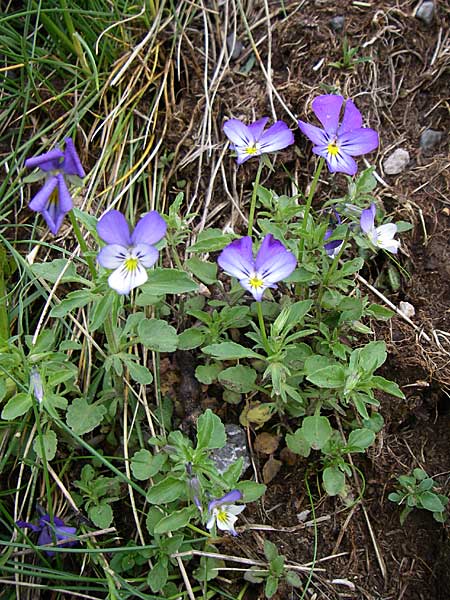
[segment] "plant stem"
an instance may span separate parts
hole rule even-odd
[[[316,168],[307,199],[304,211],[302,225],[303,236],[300,242],[300,258],[303,263],[304,257],[305,235],[310,211],[312,202],[318,182],[325,160],[323,157],[320,157],[318,162]]]
[[[251,237],[252,235],[256,204],[257,192],[259,185],[260,180],[262,171],[264,165],[263,160],[260,160],[255,180],[253,185],[253,189],[249,214],[247,235]]]
[[[72,209],[68,214],[76,237],[84,257],[88,265],[89,270],[93,279],[95,280],[97,275],[97,271],[95,267],[95,264],[91,256],[89,256],[89,251],[86,243],[80,229],[76,218]]]
[[[269,355],[270,353],[270,348],[266,332],[263,314],[262,309],[261,302],[257,302],[257,309],[259,325],[264,348],[267,354]]]
[[[9,321],[8,314],[6,306],[6,299],[7,295],[5,282],[4,275],[5,271],[5,267],[7,263],[6,254],[6,249],[2,245],[0,248],[0,339],[3,339],[5,341],[9,339],[10,333]]]

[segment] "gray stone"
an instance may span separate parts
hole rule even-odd
[[[434,2],[430,1],[424,1],[420,6],[417,11],[415,16],[422,21],[427,25],[431,25],[434,18],[434,14],[435,10]]]
[[[442,141],[444,135],[443,132],[437,131],[431,129],[427,129],[420,135],[420,148],[426,152],[430,151]]]
[[[398,148],[386,159],[383,164],[384,172],[388,175],[395,175],[400,173],[405,170],[406,167],[410,161],[410,157],[408,151]]]
[[[343,30],[345,22],[345,17],[340,15],[332,18],[329,22],[329,24],[332,30],[336,32],[340,32]]]
[[[214,450],[211,454],[211,458],[215,464],[218,471],[222,474],[233,464],[242,457],[243,459],[243,465],[242,474],[250,465],[250,456],[248,450],[245,430],[241,427],[233,424],[225,424],[225,429],[227,437],[226,445],[222,448]]]
[[[231,60],[237,60],[240,56],[243,49],[243,45],[240,40],[236,39],[234,33],[228,35],[226,40],[228,52],[231,53]]]

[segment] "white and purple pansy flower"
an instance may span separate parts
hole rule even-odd
[[[218,264],[228,274],[238,279],[241,286],[252,294],[256,301],[260,302],[266,288],[277,288],[276,283],[286,278],[294,271],[297,262],[295,256],[279,241],[274,239],[271,233],[264,237],[255,259],[253,258],[252,243],[250,236],[235,240],[223,249],[218,258]]]
[[[167,227],[163,218],[155,211],[150,212],[140,219],[131,235],[128,224],[123,214],[117,210],[111,210],[104,215],[97,224],[97,231],[100,238],[108,244],[101,249],[97,257],[99,264],[106,269],[114,269],[108,279],[109,286],[121,295],[129,294],[131,290],[145,283],[148,278],[147,269],[153,266],[157,260],[160,252],[153,246],[164,237]]]
[[[360,224],[361,230],[365,233],[369,240],[375,247],[386,250],[392,253],[396,254],[400,245],[400,242],[393,238],[397,232],[397,226],[393,223],[389,223],[376,227],[375,226],[376,207],[373,202],[370,207],[362,211],[360,219]]]
[[[268,117],[264,117],[249,125],[246,125],[241,121],[237,119],[230,119],[224,123],[223,129],[225,134],[231,142],[231,149],[235,151],[237,155],[237,163],[241,164],[253,157],[268,153],[279,151],[294,143],[294,136],[292,132],[284,121],[278,121],[265,131],[263,131],[268,121]]]
[[[330,172],[340,172],[350,175],[355,175],[357,171],[357,164],[352,157],[365,154],[377,148],[379,142],[377,132],[372,129],[362,127],[362,115],[351,100],[346,101],[341,123],[340,116],[344,100],[341,95],[320,95],[312,101],[312,110],[322,125],[323,129],[299,120],[298,124],[300,129],[313,143],[313,153],[325,158]]]
[[[37,545],[40,546],[51,544],[56,540],[57,542],[64,541],[64,544],[59,544],[62,546],[72,546],[77,543],[76,532],[77,531],[75,527],[66,526],[63,520],[54,515],[53,521],[48,514],[44,514],[40,517],[37,525],[20,520],[16,522],[17,526],[21,528],[29,528],[35,533],[39,533]],[[54,552],[50,550],[44,550],[48,556],[54,556]]]
[[[242,500],[243,496],[239,490],[236,489],[229,492],[219,499],[215,499],[209,502],[208,509],[209,518],[206,525],[207,529],[212,529],[215,524],[219,530],[228,531],[234,536],[238,536],[234,526],[234,525],[237,520],[237,516],[245,509],[245,505],[238,506],[233,503]]]
[[[85,173],[71,138],[65,138],[65,152],[57,148],[35,157],[29,158],[25,161],[25,168],[38,168],[45,173],[46,178],[43,187],[32,199],[28,205],[31,210],[41,213],[52,233],[56,235],[66,214],[73,208],[73,202],[67,184],[72,176],[83,178]]]

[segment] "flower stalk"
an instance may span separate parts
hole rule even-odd
[[[247,235],[251,237],[253,230],[253,224],[255,215],[256,203],[258,189],[264,164],[262,158],[259,162],[258,168],[255,180],[253,186],[250,209],[249,213]]]

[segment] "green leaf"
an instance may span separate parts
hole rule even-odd
[[[42,441],[38,437],[34,440],[33,447],[34,451],[41,460],[51,461],[55,457],[57,448],[57,438],[56,434],[53,430],[49,429],[44,433],[42,435]],[[43,442],[45,456],[42,455],[42,442]]]
[[[396,492],[393,492],[388,495],[388,499],[393,502],[397,503],[397,504],[402,500],[403,496]]]
[[[269,575],[266,580],[265,587],[265,594],[266,598],[271,598],[276,592],[278,588],[279,583],[279,579],[273,575]]]
[[[252,481],[240,481],[236,487],[242,492],[243,496],[243,501],[246,503],[253,502],[257,500],[265,493],[266,489],[266,485],[257,483]]]
[[[286,440],[287,446],[291,451],[304,457],[308,457],[312,448],[305,438],[303,434],[303,430],[299,427],[294,434],[286,434]]]
[[[322,449],[332,434],[332,428],[327,417],[316,415],[304,417],[301,429],[302,429],[302,434],[306,441],[314,450]]]
[[[195,376],[198,381],[206,385],[210,385],[216,380],[218,375],[222,371],[222,366],[216,363],[212,363],[208,365],[201,365],[196,368],[195,372]]]
[[[442,512],[445,508],[441,501],[437,495],[429,491],[426,491],[420,494],[420,502],[423,508],[433,512],[438,512],[438,513]]]
[[[161,452],[154,455],[146,449],[141,449],[135,453],[131,459],[131,469],[134,477],[139,480],[146,480],[156,475],[160,470],[166,461],[167,459],[167,455]]]
[[[219,559],[212,557],[208,557],[202,556],[200,559],[200,563],[198,568],[194,570],[193,574],[196,580],[200,582],[206,582],[211,580],[217,577],[220,571],[220,568],[225,566],[225,562],[221,559]],[[209,546],[212,551],[218,551],[216,547],[212,546]]]
[[[347,261],[343,264],[342,268],[337,271],[336,275],[339,275],[339,278],[343,278],[358,272],[362,268],[364,264],[364,259],[360,257]]]
[[[186,496],[186,486],[185,482],[172,476],[168,476],[153,486],[147,493],[147,501],[153,504],[169,503]]]
[[[338,388],[343,387],[345,383],[346,371],[341,365],[336,364],[332,365],[326,366],[315,371],[307,376],[307,380],[321,388]],[[305,363],[305,370],[307,367],[307,360]]]
[[[359,362],[362,368],[367,372],[373,372],[385,362],[387,355],[385,341],[375,341],[367,344],[362,348],[355,351],[353,351],[359,353]]]
[[[398,221],[395,223],[397,227],[397,232],[400,233],[406,232],[411,230],[415,227],[410,222],[402,221]]]
[[[248,393],[254,389],[257,374],[255,370],[249,367],[242,365],[238,365],[226,369],[219,373],[218,379],[221,384],[228,389],[234,392],[242,394]]]
[[[210,228],[204,230],[198,235],[197,242],[188,248],[187,247],[187,252],[193,253],[208,252],[212,252],[221,250],[232,240],[233,236],[229,234],[224,234],[221,229]]]
[[[264,553],[266,558],[269,563],[279,556],[279,554],[276,545],[268,540],[264,540]]]
[[[30,394],[21,392],[11,397],[3,409],[1,414],[1,418],[7,421],[12,420],[16,418],[25,414],[32,406],[32,398]]]
[[[168,579],[168,575],[167,558],[166,561],[160,560],[157,561],[150,570],[147,577],[147,583],[150,587],[153,593],[157,593],[164,587]]]
[[[195,515],[197,510],[195,506],[188,506],[172,513],[169,515],[164,517],[156,524],[154,532],[159,535],[170,532],[175,531],[189,524],[191,518]]]
[[[107,503],[103,503],[95,506],[91,506],[88,510],[88,515],[90,519],[94,524],[97,528],[104,529],[110,527],[113,520],[113,512],[111,506]]]
[[[343,492],[345,487],[345,476],[343,472],[339,469],[335,467],[327,467],[323,473],[323,485],[325,490],[328,495],[333,496]]]
[[[203,342],[205,337],[203,332],[199,328],[195,327],[191,327],[183,331],[178,337],[178,349],[183,350],[189,350],[194,349],[200,346]]]
[[[153,381],[153,377],[152,373],[148,368],[143,365],[138,364],[132,360],[131,360],[126,363],[130,375],[133,380],[138,383],[142,385],[150,385]]]
[[[85,306],[92,300],[99,297],[85,290],[78,290],[69,293],[58,305],[54,306],[50,312],[50,317],[64,317],[69,313],[76,308],[81,308]]]
[[[115,292],[110,291],[104,295],[98,302],[94,303],[90,321],[89,326],[90,331],[95,331],[101,327],[104,324],[106,317],[112,313],[113,306],[115,298]]]
[[[217,279],[217,264],[204,260],[202,260],[198,257],[194,256],[186,260],[186,265],[189,270],[201,281],[206,285],[210,285],[215,283]]]
[[[234,342],[224,342],[222,343],[214,344],[207,346],[202,349],[204,353],[212,356],[217,360],[236,360],[244,358],[263,358],[263,357],[250,349],[244,347]]]
[[[287,583],[292,586],[300,588],[302,586],[302,582],[300,578],[296,572],[287,569],[285,577]]]
[[[375,434],[372,430],[364,428],[365,429],[355,429],[349,434],[347,446],[353,451],[357,450],[362,452],[371,445],[372,445],[375,440]]]
[[[226,437],[225,428],[219,417],[213,413],[209,408],[201,415],[200,415],[197,421],[197,449],[209,449],[222,448],[226,443]]]
[[[97,427],[102,421],[107,411],[106,407],[102,405],[89,404],[85,399],[80,397],[74,400],[67,410],[66,420],[69,427],[78,435],[82,435],[91,431]]]
[[[374,318],[378,320],[389,320],[395,314],[394,311],[374,303],[368,306],[365,310],[365,314]]]
[[[395,397],[397,397],[402,399],[406,398],[404,394],[397,384],[380,376],[372,376],[371,381],[372,385],[378,389],[380,389],[389,394]]]
[[[138,326],[138,334],[141,342],[145,347],[158,352],[173,352],[177,349],[178,343],[178,337],[175,328],[171,326],[165,321],[157,319],[145,319],[140,322]]]
[[[86,283],[86,280],[77,274],[75,263],[70,262],[66,259],[56,259],[50,262],[38,263],[31,265],[31,269],[34,275],[54,284],[58,279],[65,268],[64,274],[59,281],[61,283],[75,282]]]
[[[186,272],[178,269],[162,268],[156,268],[150,272],[147,282],[141,286],[141,293],[148,294],[154,296],[161,296],[167,294],[180,294],[198,290],[198,286]]]

